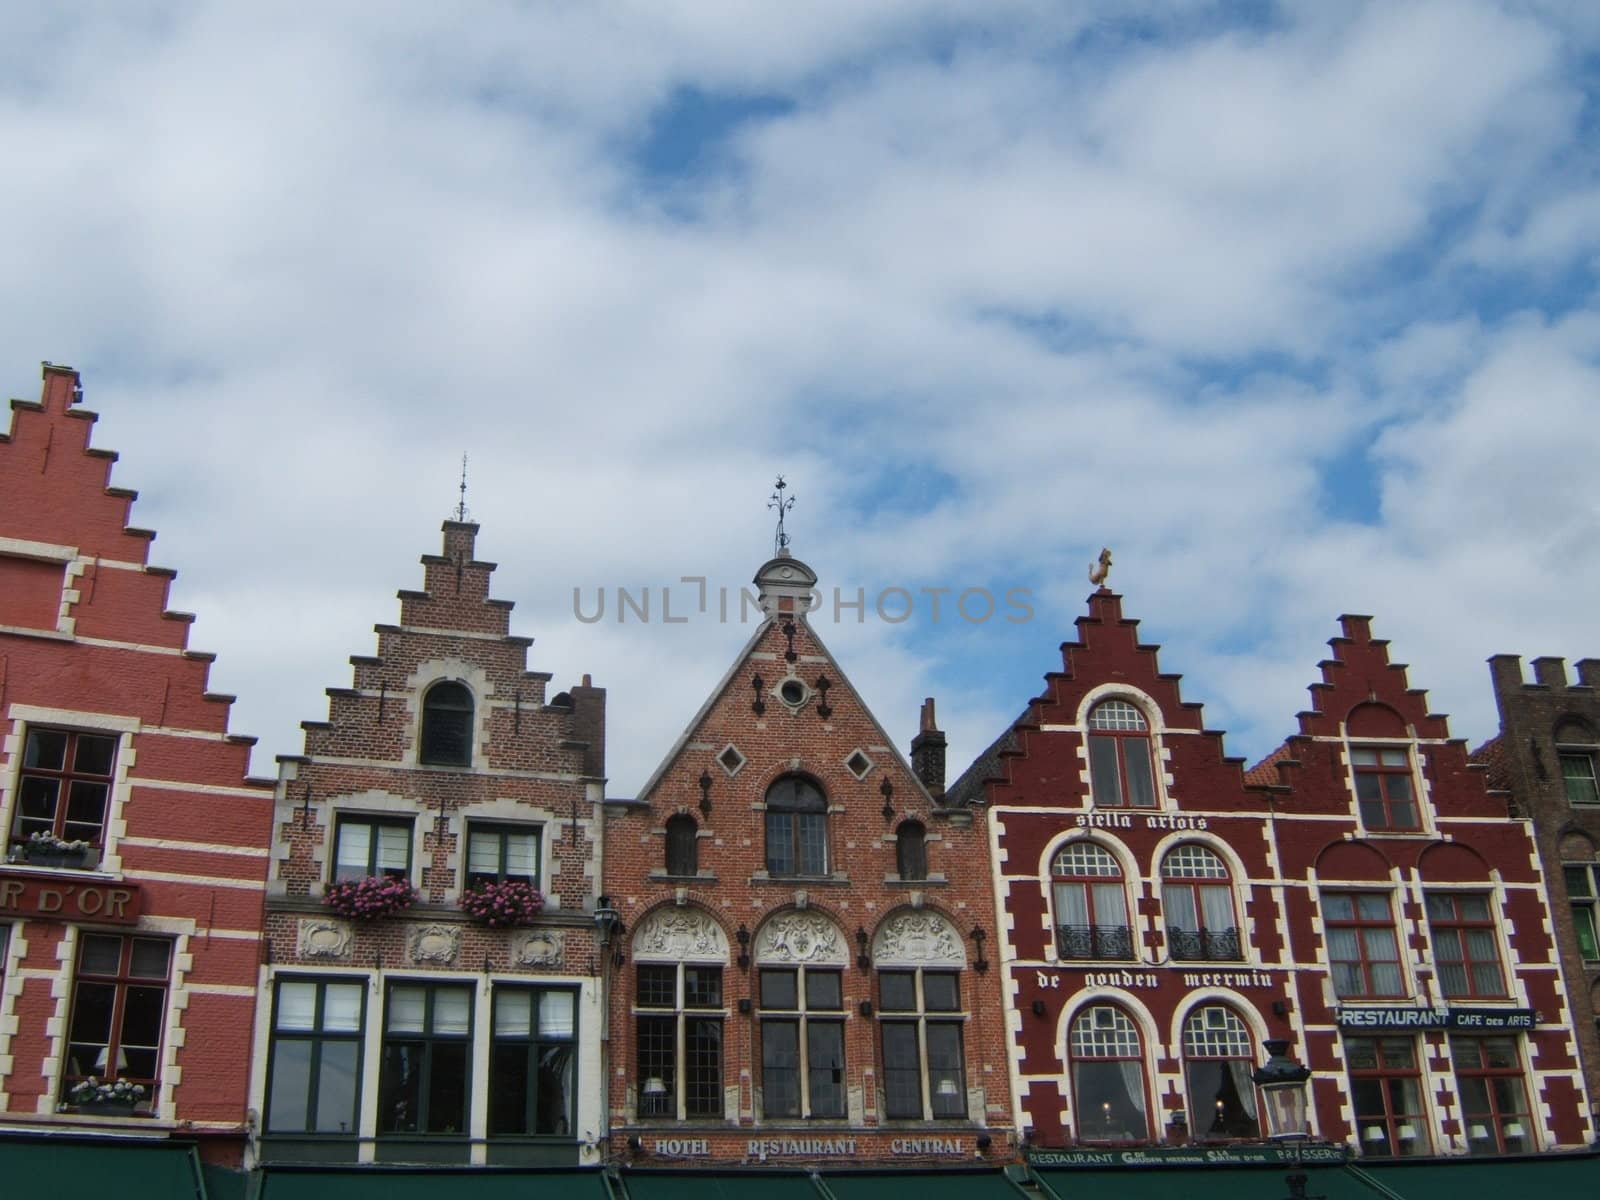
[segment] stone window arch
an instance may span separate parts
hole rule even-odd
[[[1082,1009],[1070,1024],[1068,1042],[1070,1071],[1079,1140],[1095,1142],[1142,1142],[1150,1140],[1144,1043],[1135,1021],[1121,1006],[1102,1002]]]
[[[1145,714],[1138,706],[1126,699],[1106,699],[1095,705],[1088,713],[1086,737],[1088,752],[1092,801],[1096,807],[1125,808],[1156,808],[1158,804],[1154,775],[1150,724]]]
[[[471,690],[463,683],[453,680],[443,680],[432,685],[423,697],[419,739],[419,762],[425,765],[470,766],[472,762],[475,702]]]

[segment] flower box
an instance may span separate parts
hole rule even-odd
[[[82,1102],[78,1106],[80,1114],[115,1117],[132,1116],[136,1110],[137,1102],[132,1100],[120,1101],[112,1100]]]
[[[407,880],[388,876],[369,876],[362,879],[339,881],[327,885],[323,894],[323,903],[334,912],[352,920],[374,920],[386,917],[410,907],[416,899],[416,893]]]
[[[484,881],[467,889],[461,897],[461,907],[478,923],[497,929],[530,924],[543,908],[544,900],[542,893],[527,882],[520,880]]]
[[[141,1099],[146,1095],[146,1087],[121,1078],[111,1081],[103,1081],[97,1077],[91,1076],[75,1084],[67,1094],[68,1102],[76,1106],[80,1114],[103,1116],[133,1116]]]
[[[82,841],[68,841],[56,838],[51,835],[37,833],[21,844],[22,860],[30,865],[59,869],[81,869],[86,866],[92,848],[89,843]]]

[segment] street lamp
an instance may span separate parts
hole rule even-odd
[[[1306,1085],[1311,1073],[1309,1069],[1288,1054],[1288,1041],[1275,1039],[1263,1042],[1269,1056],[1266,1064],[1252,1072],[1252,1081],[1260,1088],[1264,1102],[1268,1139],[1304,1139],[1309,1137]]]

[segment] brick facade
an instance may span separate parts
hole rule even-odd
[[[1550,909],[1566,985],[1567,1014],[1578,1042],[1591,1101],[1600,1096],[1600,949],[1590,931],[1596,929],[1600,879],[1600,807],[1593,784],[1600,757],[1600,660],[1586,659],[1576,663],[1576,680],[1570,678],[1564,660],[1544,656],[1533,661],[1533,681],[1525,680],[1521,660],[1515,655],[1499,655],[1490,660],[1492,680],[1500,716],[1500,735],[1474,755],[1488,765],[1491,784],[1504,789],[1516,813],[1531,822],[1550,895]],[[1578,923],[1583,922],[1585,936],[1580,938]]]
[[[600,804],[604,789],[604,691],[588,682],[549,696],[550,676],[525,666],[530,639],[509,633],[511,603],[488,596],[493,565],[473,557],[477,525],[448,520],[441,554],[423,555],[424,587],[400,592],[400,622],[377,625],[377,654],[352,656],[353,684],[329,689],[329,718],[305,723],[305,754],[280,758],[267,909],[271,964],[265,968],[252,1091],[264,1114],[264,1160],[433,1161],[463,1163],[593,1161],[604,1118],[599,1098],[601,1015],[593,910],[599,867]],[[335,1112],[325,1111],[326,1066],[304,1067],[307,1026],[325,1018],[296,1015],[295,1005],[331,1004],[329,985],[343,997],[366,996],[359,1013],[339,1018],[360,1048],[356,1066],[338,1077]],[[471,918],[462,906],[469,884],[489,878],[535,883],[545,902],[531,922],[497,929]],[[390,916],[354,919],[331,910],[324,899],[335,880],[392,876],[415,889],[415,904]],[[531,1070],[516,1053],[544,1035],[530,1079],[501,1074]],[[492,1098],[514,1094],[527,1101],[508,1116]],[[523,1023],[518,1042],[509,1023],[513,1008]],[[456,708],[432,708],[452,696]]]
[[[1359,617],[1346,617],[1295,737],[1248,774],[1159,666],[1113,592],[1098,590],[1040,697],[951,790],[954,797],[988,799],[1003,936],[999,952],[1012,997],[1011,1046],[1018,1126],[1042,1148],[1253,1139],[1265,1133],[1248,1076],[1268,1039],[1284,1039],[1312,1071],[1312,1129],[1372,1155],[1540,1150],[1580,1146],[1591,1136],[1529,822],[1511,818],[1478,769]],[[1481,1055],[1478,1076],[1517,1080],[1523,1099],[1494,1118],[1465,1113],[1461,1090],[1478,1087],[1466,1055]],[[1373,1097],[1385,1088],[1413,1099],[1385,1106]],[[1469,939],[1467,955],[1440,949],[1453,937]]]
[[[153,533],[127,525],[135,492],[108,484],[115,454],[89,444],[96,415],[84,408],[75,371],[46,364],[41,402],[14,402],[11,432],[0,440],[0,825],[6,833],[6,863],[0,867],[0,1129],[71,1128],[101,1132],[199,1136],[208,1159],[238,1163],[247,1135],[246,1064],[255,1004],[271,811],[271,784],[246,777],[251,739],[227,732],[231,698],[207,691],[211,655],[186,648],[191,616],[165,607],[174,572],[147,562]],[[72,1084],[88,1075],[143,1081],[148,1088],[132,1116],[102,1115],[69,1101]],[[54,854],[29,838],[36,833],[90,846]]]
[[[941,741],[929,702],[916,756],[922,780],[896,749],[805,618],[816,575],[785,552],[756,575],[765,620],[637,798],[608,804],[605,890],[625,927],[608,962],[612,973],[609,1091],[612,1154],[641,1165],[855,1162],[968,1163],[1005,1158],[1014,1146],[998,979],[992,965],[994,924],[984,808],[942,800]],[[925,864],[898,852],[901,836],[913,840],[924,830]]]

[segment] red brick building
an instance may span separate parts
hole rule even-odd
[[[1577,1038],[1591,1102],[1600,1101],[1600,887],[1600,786],[1596,782],[1600,757],[1600,660],[1586,659],[1575,663],[1576,679],[1570,678],[1566,661],[1551,656],[1533,659],[1533,680],[1525,679],[1521,660],[1516,655],[1498,655],[1490,660],[1493,685],[1500,716],[1500,734],[1473,755],[1488,767],[1491,786],[1501,789],[1517,814],[1531,821],[1550,894],[1550,909],[1563,966],[1570,1024]]]
[[[0,820],[7,846],[0,872],[0,1129],[10,1135],[88,1133],[197,1138],[208,1160],[238,1163],[247,1132],[247,1063],[255,1003],[271,813],[271,784],[246,778],[251,739],[227,732],[231,698],[206,691],[212,656],[186,648],[191,616],[165,607],[174,571],[148,564],[151,532],[127,525],[135,492],[108,484],[115,453],[89,445],[95,414],[83,408],[76,371],[46,364],[40,403],[13,402],[12,432],[0,439]],[[130,1112],[91,1100],[80,1086],[91,1077],[138,1087]]]
[[[1014,1002],[1011,1047],[1019,1127],[1041,1148],[1256,1142],[1266,1133],[1252,1076],[1268,1039],[1284,1039],[1311,1070],[1314,1133],[1373,1157],[1529,1151],[1581,1146],[1592,1135],[1530,829],[1487,790],[1484,777],[1359,617],[1346,617],[1295,737],[1248,774],[1157,663],[1156,647],[1141,644],[1115,593],[1100,588],[1042,694],[954,787],[955,798],[986,797],[993,835],[1003,965]]]
[[[627,932],[618,938],[611,1003],[609,1094],[612,1153],[638,1165],[916,1163],[970,1164],[1006,1157],[1012,1147],[1003,1011],[992,955],[994,922],[982,805],[952,804],[943,797],[944,745],[929,702],[908,764],[866,707],[807,619],[817,575],[784,550],[756,574],[763,622],[636,799],[609,803],[604,887]]]
[[[488,595],[494,564],[474,558],[476,524],[446,521],[442,553],[423,556],[424,589],[400,591],[400,624],[379,624],[377,654],[352,656],[353,684],[329,689],[329,719],[305,723],[305,754],[280,759],[267,909],[270,958],[264,968],[251,1093],[262,1116],[261,1158],[268,1162],[576,1163],[597,1161],[604,1114],[600,1096],[602,1025],[594,902],[600,870],[600,809],[604,788],[604,692],[588,682],[551,696],[549,674],[527,670],[528,638],[509,633],[511,603]]]

